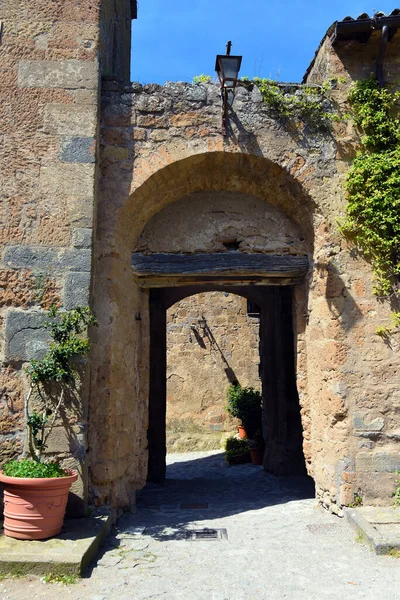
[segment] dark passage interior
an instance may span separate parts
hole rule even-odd
[[[264,467],[266,471],[278,475],[286,474],[295,475],[302,475],[306,473],[302,444],[303,440],[299,400],[296,386],[295,371],[293,324],[292,309],[292,286],[236,286],[197,285],[171,288],[155,288],[150,290],[150,378],[148,444],[149,456],[148,481],[163,482],[166,475],[166,392],[167,341],[166,330],[168,308],[185,297],[202,292],[211,291],[228,291],[243,297],[260,307],[260,375],[262,384],[263,406],[263,433],[265,444]]]

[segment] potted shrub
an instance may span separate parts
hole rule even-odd
[[[3,465],[3,469],[0,473],[0,480],[4,486],[4,529],[7,536],[22,539],[45,539],[57,535],[61,530],[70,486],[77,478],[77,471],[63,470],[58,463],[43,460],[43,454],[47,446],[47,441],[62,407],[65,403],[67,389],[74,386],[76,374],[76,359],[85,355],[89,351],[90,343],[83,335],[89,325],[97,324],[89,307],[79,307],[62,313],[53,305],[48,312],[49,319],[44,326],[49,330],[52,339],[48,350],[41,360],[32,360],[26,370],[30,379],[30,386],[24,402],[25,415],[27,428],[27,442],[30,458],[10,461]]]
[[[228,437],[225,442],[225,460],[231,465],[238,464],[242,464],[250,462],[250,457],[248,444],[246,439],[239,439],[236,437]]]
[[[253,438],[256,432],[262,429],[262,400],[260,392],[251,387],[242,388],[239,383],[235,385],[230,385],[228,391],[228,404],[226,408],[229,414],[242,422],[240,427],[244,429],[244,432],[239,430],[240,437]]]

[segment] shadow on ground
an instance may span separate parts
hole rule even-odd
[[[299,476],[275,476],[267,473],[259,466],[248,464],[231,466],[227,465],[222,451],[193,458],[193,454],[170,455],[167,470],[167,480],[162,484],[147,484],[145,488],[137,494],[137,513],[120,519],[117,527],[120,532],[133,532],[140,528],[145,528],[145,534],[161,541],[167,541],[173,539],[185,539],[187,531],[193,531],[195,523],[221,518],[249,511],[256,511],[266,507],[315,497],[314,481],[310,478]]]

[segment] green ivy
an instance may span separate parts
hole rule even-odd
[[[380,88],[375,76],[359,82],[358,81],[348,97],[352,107],[354,120],[363,133],[362,142],[365,148],[357,154],[347,177],[346,185],[348,196],[348,203],[345,217],[340,223],[341,230],[372,264],[375,277],[374,291],[377,295],[399,300],[400,250],[400,123],[395,113],[396,103],[400,97],[399,93],[391,93],[386,89]]]
[[[337,118],[337,114],[326,110],[328,101],[327,93],[330,86],[313,87],[309,86],[296,87],[293,93],[284,92],[282,86],[271,80],[264,78],[255,77],[252,82],[256,84],[262,95],[264,101],[277,116],[283,119],[287,119],[295,117],[305,122],[312,127],[318,129],[327,129],[331,127],[331,122]],[[242,81],[247,82],[249,78],[243,77]]]
[[[49,309],[48,316],[53,320],[45,322],[45,326],[49,331],[53,340],[50,346],[49,350],[41,360],[32,360],[27,370],[31,378],[32,384],[43,383],[53,381],[61,382],[62,381],[67,382],[73,379],[73,370],[71,362],[71,358],[86,355],[90,348],[89,340],[78,337],[86,330],[88,326],[96,324],[96,321],[89,307],[78,307],[69,311],[61,313],[54,305]]]
[[[26,368],[31,380],[30,391],[25,399],[25,407],[26,421],[29,433],[29,448],[32,459],[40,463],[43,452],[46,448],[46,442],[53,427],[64,398],[65,387],[74,382],[75,359],[83,357],[90,350],[90,343],[84,335],[88,326],[96,324],[96,320],[89,307],[80,307],[62,312],[53,305],[48,312],[49,320],[44,323],[52,338],[49,349],[40,360],[31,360],[30,365]],[[44,406],[42,412],[30,411],[29,405],[32,394],[35,389]],[[47,385],[57,383],[58,399],[55,407],[51,407]],[[52,419],[48,423],[50,415]]]

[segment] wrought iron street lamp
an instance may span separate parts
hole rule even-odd
[[[231,56],[230,54],[232,42],[228,41],[226,48],[226,55],[217,55],[215,69],[219,78],[221,86],[221,93],[223,105],[222,110],[222,122],[224,131],[225,131],[228,108],[231,107],[234,99],[235,91],[238,79],[238,74],[241,66],[242,56]]]

